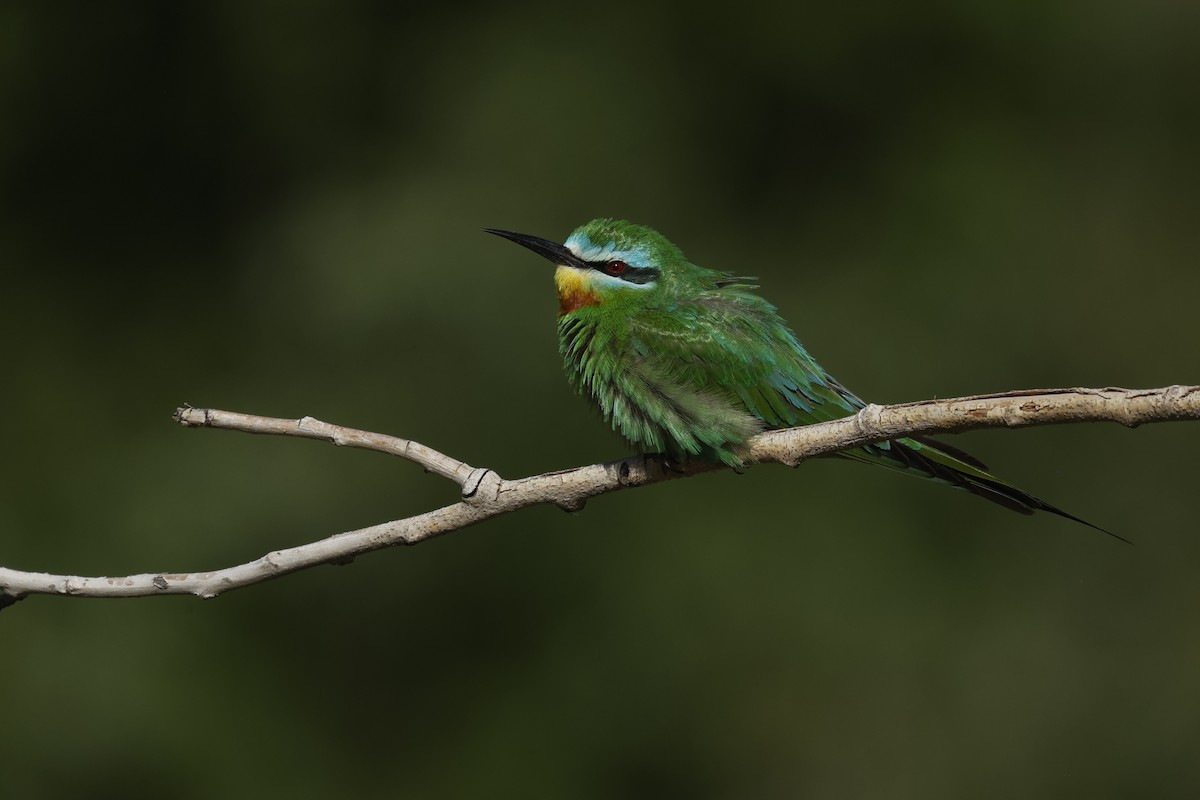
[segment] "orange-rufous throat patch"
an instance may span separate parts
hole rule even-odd
[[[573,312],[585,306],[596,305],[600,303],[599,297],[592,289],[582,270],[563,266],[558,266],[555,272],[555,281],[559,298],[559,316]]]

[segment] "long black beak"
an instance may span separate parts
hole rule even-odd
[[[538,254],[557,265],[565,265],[583,269],[589,269],[591,265],[577,257],[563,245],[535,236],[497,229],[485,228],[484,232],[490,233],[512,241]]]

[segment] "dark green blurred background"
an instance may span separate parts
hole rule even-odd
[[[627,451],[561,377],[549,268],[479,229],[491,225],[559,239],[592,216],[622,216],[660,228],[701,265],[752,273],[826,367],[869,400],[891,402],[1034,386],[1200,383],[1196,345],[1200,238],[1200,15],[1194,2],[1144,3],[741,4],[723,9],[612,2],[575,14],[547,2],[474,9],[377,3],[9,3],[0,8],[0,322],[7,360],[1,397],[0,564],[87,575],[209,568],[455,501],[454,487],[402,461],[307,442],[178,429],[169,415],[182,402],[278,416],[306,415],[413,438],[511,477],[620,457]],[[1200,424],[1128,429],[1097,425],[972,434],[955,439],[1027,489],[1137,541],[1133,549],[1047,514],[1025,519],[961,493],[855,465],[827,461],[703,477],[595,500],[578,516],[539,507],[407,550],[385,551],[216,599],[26,600],[0,614],[0,797],[45,798],[110,795],[611,798],[615,797],[1191,797],[1200,786],[1200,540],[1195,460]]]

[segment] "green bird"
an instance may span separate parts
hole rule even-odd
[[[593,399],[612,427],[644,452],[662,453],[678,461],[696,457],[740,468],[742,445],[759,432],[833,420],[857,413],[866,404],[825,371],[805,349],[774,307],[755,292],[754,278],[703,268],[690,262],[676,245],[653,229],[622,220],[596,219],[576,229],[562,245],[535,236],[490,228],[484,230],[517,243],[553,262],[559,301],[558,336],[566,371],[576,391]],[[924,436],[910,436],[837,453],[840,457],[890,468],[950,485],[1024,514],[1046,511],[1112,534],[1039,499],[990,474],[984,464],[961,450]]]

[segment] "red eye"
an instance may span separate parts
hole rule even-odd
[[[605,265],[605,272],[615,276],[623,274],[627,270],[628,266],[625,262],[618,260],[614,260]]]

